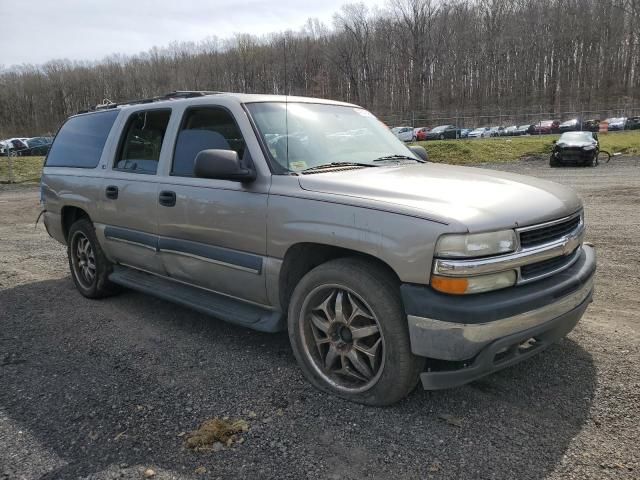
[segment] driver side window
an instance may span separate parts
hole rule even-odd
[[[186,110],[182,125],[177,137],[171,174],[177,176],[193,176],[194,162],[198,153],[203,150],[213,149],[232,150],[237,152],[239,158],[243,159],[246,146],[240,130],[230,112],[223,108],[217,107],[203,107]]]

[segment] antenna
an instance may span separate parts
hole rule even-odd
[[[283,37],[283,46],[284,68],[285,109],[285,148],[287,164],[287,169],[291,170],[290,169],[289,154],[289,141],[288,118],[288,98],[287,75],[287,69],[286,32]]]

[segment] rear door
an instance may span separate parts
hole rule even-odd
[[[246,165],[252,162],[244,135],[254,135],[249,125],[247,132],[242,132],[231,109],[235,106],[198,105],[185,108],[176,138],[173,160],[158,193],[161,200],[158,213],[159,252],[168,275],[179,281],[224,294],[262,304],[268,304],[263,264],[266,253],[266,213],[270,177],[260,176],[253,182],[245,184],[227,180],[193,178],[193,164],[198,152],[208,149],[235,150]],[[247,127],[246,116],[238,105],[238,115],[245,115],[245,128]]]
[[[157,252],[158,246],[158,230],[157,221],[159,180],[157,174],[159,163],[162,157],[169,154],[165,139],[167,128],[171,115],[171,109],[164,108],[134,111],[128,116],[114,155],[109,164],[104,166],[106,170],[103,180],[100,204],[100,224],[96,226],[107,254],[114,262],[157,274],[164,274],[164,268]]]

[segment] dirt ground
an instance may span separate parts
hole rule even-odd
[[[458,389],[436,392],[417,391],[394,407],[378,409],[351,404],[316,391],[302,377],[289,348],[286,334],[269,335],[242,329],[132,291],[101,301],[86,300],[75,291],[69,276],[64,247],[48,237],[42,226],[33,227],[39,209],[37,187],[0,186],[0,479],[143,478],[143,472],[157,479],[235,478],[410,479],[439,478],[482,479],[640,478],[640,158],[617,158],[600,167],[551,169],[541,160],[483,166],[547,178],[576,188],[586,204],[587,240],[595,244],[598,254],[595,300],[574,332],[566,339],[531,360]],[[185,448],[185,434],[208,419],[226,416],[247,421],[250,429],[233,447],[203,452]]]

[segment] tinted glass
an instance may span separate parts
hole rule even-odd
[[[128,119],[114,167],[119,170],[126,170],[134,173],[155,174],[159,162],[162,145],[171,113],[171,110],[152,110],[132,113]]]
[[[179,176],[192,176],[195,158],[200,151],[210,149],[234,150],[242,160],[245,150],[245,142],[237,125],[229,112],[220,108],[199,108],[186,111],[182,127],[177,137],[171,174]]]
[[[46,161],[46,166],[51,166],[89,168],[95,168],[99,162],[105,142],[114,123],[120,111],[115,110],[111,111],[82,115],[68,119],[57,134]]]

